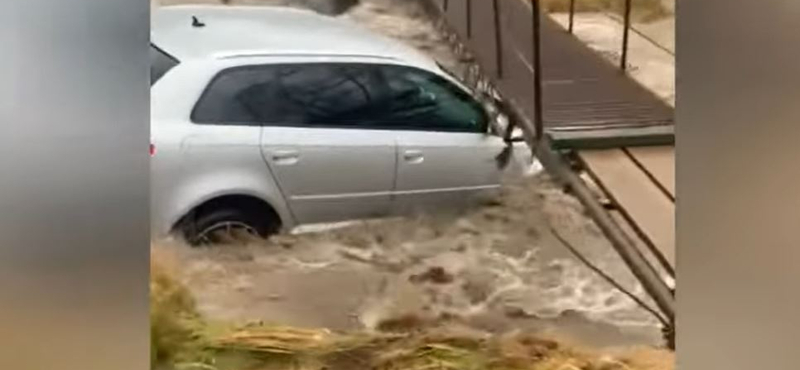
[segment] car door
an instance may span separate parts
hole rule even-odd
[[[382,66],[381,73],[395,97],[389,119],[397,128],[397,171],[393,205],[394,211],[403,212],[440,208],[464,204],[469,200],[499,188],[501,171],[498,165],[497,158],[506,145],[502,138],[489,134],[488,116],[482,106],[465,91],[438,75],[415,68],[399,66]]]
[[[271,174],[275,177],[292,212],[299,223],[317,223],[383,216],[390,210],[390,198],[395,178],[396,150],[394,138],[389,131],[371,129],[369,120],[356,113],[369,107],[372,97],[370,72],[355,65],[332,63],[296,63],[253,66],[240,69],[240,80],[249,81],[235,93],[234,98],[244,111],[257,117],[262,124],[261,139],[261,151]]]

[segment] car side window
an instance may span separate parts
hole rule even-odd
[[[238,67],[225,70],[213,79],[192,112],[192,121],[202,124],[258,125],[446,131],[473,132],[485,132],[487,121],[484,111],[469,95],[439,76],[409,67],[369,64],[331,63],[306,63],[302,64],[265,65]]]
[[[282,66],[276,80],[283,102],[295,106],[304,112],[304,124],[314,126],[355,127],[372,127],[376,126],[375,115],[379,113],[382,101],[386,100],[385,91],[374,68],[368,65],[352,64],[307,64],[309,65]]]
[[[409,67],[397,66],[381,66],[380,70],[393,97],[387,113],[382,119],[386,123],[399,128],[442,131],[475,132],[487,132],[488,118],[482,106],[473,99],[470,95],[440,76],[432,73]]]
[[[375,69],[358,65],[346,64],[318,64],[267,65],[234,68],[222,72],[212,81],[193,111],[192,120],[197,123],[224,124],[248,124],[339,127],[365,126],[375,122],[370,119],[375,115],[376,102],[380,100],[381,89],[376,80],[377,74]]]

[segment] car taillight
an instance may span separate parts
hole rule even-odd
[[[156,150],[155,145],[151,143],[150,146],[150,156],[152,157],[156,154]]]

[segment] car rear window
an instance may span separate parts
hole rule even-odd
[[[151,86],[153,85],[179,62],[175,58],[166,53],[155,45],[151,44],[150,47],[150,68]]]

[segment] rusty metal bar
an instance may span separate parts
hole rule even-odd
[[[621,70],[625,71],[627,68],[627,60],[629,37],[630,28],[631,6],[632,0],[625,0],[624,19],[624,27],[623,34],[622,49],[620,65]]]
[[[572,194],[583,204],[587,212],[611,243],[613,247],[662,312],[670,324],[664,331],[668,346],[674,349],[675,297],[673,292],[660,277],[654,268],[636,247],[634,243],[599,202],[593,193],[557,152],[553,151],[549,145],[539,145],[535,153],[549,173],[553,174],[555,178],[570,189]]]
[[[467,38],[470,39],[472,38],[472,0],[467,0],[466,3],[466,20],[467,26],[466,28]]]
[[[496,73],[498,79],[502,79],[504,71],[503,68],[503,48],[502,31],[500,13],[499,0],[493,0],[493,15],[495,42],[496,45],[495,50]]]
[[[541,15],[540,0],[531,0],[532,9],[533,49],[534,85],[534,125],[536,140],[539,141],[544,137],[543,107],[542,98],[542,76],[541,53]]]
[[[569,7],[569,17],[568,32],[573,34],[574,24],[575,4],[576,0],[570,0]]]

